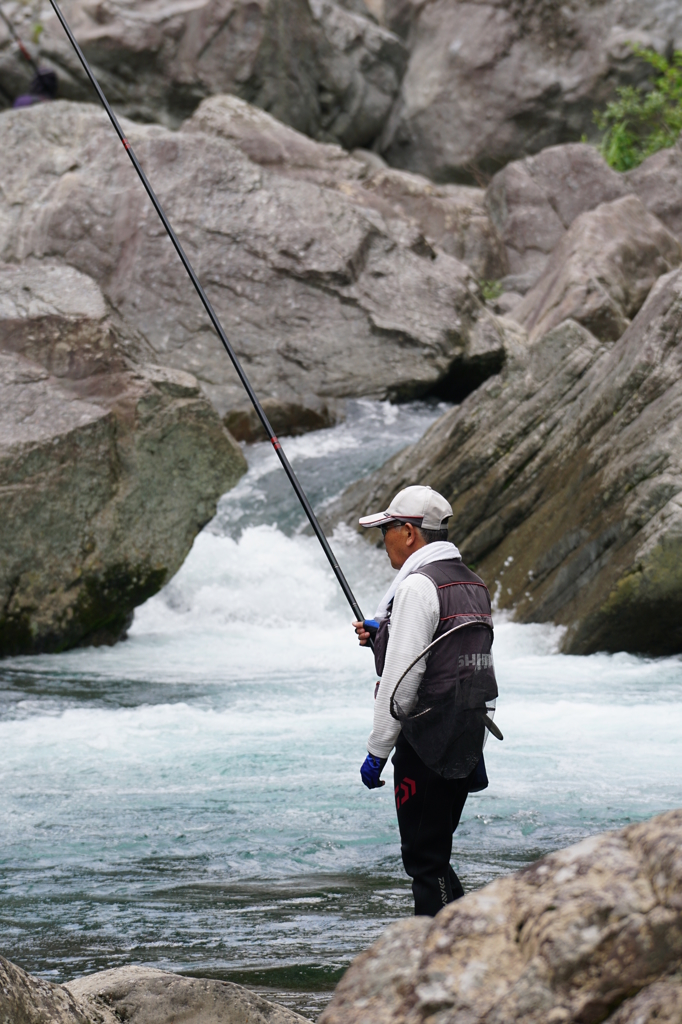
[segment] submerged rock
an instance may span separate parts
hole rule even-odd
[[[429,245],[414,224],[394,213],[389,220],[374,209],[362,208],[343,192],[265,169],[218,133],[208,134],[192,125],[177,133],[158,126],[126,125],[126,131],[192,261],[259,396],[305,407],[308,394],[325,403],[349,397],[405,399],[430,393],[460,365],[466,365],[476,320],[485,314],[474,277],[464,263]],[[193,372],[220,413],[245,406],[243,390],[105,115],[91,106],[62,102],[2,114],[0,252],[9,261],[48,257],[66,263],[97,280],[108,303],[130,336],[142,339],[154,362]]]
[[[569,653],[624,650],[661,656],[682,651],[682,374],[682,270],[661,277],[630,326],[615,344],[605,346],[583,327],[570,320],[528,345],[520,337],[514,351],[508,334],[508,360],[502,371],[435,423],[416,447],[404,449],[380,470],[349,488],[328,515],[350,521],[374,507],[384,507],[398,489],[412,483],[429,484],[449,497],[454,510],[450,535],[495,593],[499,607],[512,610],[517,621],[552,621],[567,627],[561,646]]]
[[[682,862],[679,851],[682,840],[682,811],[676,810],[620,831],[596,836],[546,857],[516,874],[499,879],[444,908],[434,919],[420,918],[396,922],[347,970],[319,1024],[420,1024],[428,1020],[446,1024],[598,1024],[647,1024],[653,1020],[674,1024],[682,1011],[682,978],[679,972],[682,947]]]
[[[381,130],[397,93],[407,57],[403,41],[365,15],[329,0],[241,0],[222,5],[214,0],[181,0],[172,4],[161,0],[112,0],[96,5],[79,0],[63,0],[62,9],[109,99],[121,113],[140,122],[160,122],[176,128],[207,95],[234,93],[312,137],[339,142],[348,147],[370,145]],[[59,71],[61,97],[92,102],[96,99],[49,4],[40,10],[40,60]],[[12,95],[21,90],[21,77],[26,73],[6,37],[0,36],[0,83]],[[12,17],[25,38],[30,40],[35,8],[23,12],[15,7]]]
[[[265,399],[261,404],[275,434],[283,436],[294,436],[334,425],[340,418],[339,410],[335,408],[331,409],[327,404],[310,400],[304,405],[293,403],[281,402],[275,399]],[[237,440],[251,442],[270,440],[253,406],[230,410],[224,418],[225,426]]]
[[[56,985],[34,977],[0,955],[0,1019],[15,1024],[119,1024],[122,1020],[130,1024],[229,1024],[302,1024],[305,1018],[238,985],[227,982],[181,976],[159,970],[132,966],[105,971],[78,979],[65,985]]]
[[[498,2],[391,0],[385,16],[399,32],[412,22],[408,38],[410,57],[400,92],[378,145],[390,164],[443,181],[469,182],[484,173],[493,173],[508,162],[556,144],[580,140],[584,133],[594,136],[593,111],[614,96],[615,86],[641,81],[650,71],[634,56],[632,44],[654,47],[660,52],[682,46],[682,13],[678,5],[656,0],[597,0],[593,3],[515,2]]]
[[[69,267],[37,262],[18,267],[0,265],[0,656],[55,651],[87,643],[113,643],[125,632],[134,608],[161,588],[182,564],[198,531],[213,516],[218,498],[247,468],[242,454],[190,374],[151,365],[133,366],[126,357],[126,342],[118,335],[95,281]]]

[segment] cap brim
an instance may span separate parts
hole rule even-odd
[[[386,512],[380,512],[359,519],[359,524],[365,528],[376,527],[380,526],[385,523],[391,521],[394,517]]]
[[[364,517],[359,519],[359,524],[366,528],[373,527],[378,527],[389,522],[395,522],[421,524],[423,520],[423,516],[412,516],[396,515],[387,511]]]

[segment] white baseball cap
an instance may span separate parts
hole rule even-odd
[[[359,518],[359,523],[364,527],[379,527],[393,520],[409,521],[427,530],[438,530],[446,527],[448,518],[453,514],[452,507],[444,497],[428,486],[414,485],[405,488],[397,493],[385,511]]]

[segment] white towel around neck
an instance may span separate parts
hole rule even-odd
[[[384,595],[375,613],[375,619],[380,620],[386,617],[390,601],[394,598],[397,587],[406,577],[411,572],[423,566],[436,561],[457,558],[461,557],[458,548],[451,542],[442,541],[428,544],[411,554],[399,571]]]

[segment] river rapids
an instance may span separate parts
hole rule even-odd
[[[5,661],[0,664],[0,916],[4,956],[55,982],[110,967],[133,963],[236,981],[256,988],[309,1016],[317,1015],[346,966],[391,920],[412,913],[411,893],[401,865],[391,785],[370,793],[360,783],[359,772],[371,723],[374,676],[370,653],[356,647],[350,613],[316,540],[305,531],[300,511],[268,444],[248,446],[249,473],[221,501],[217,516],[198,538],[184,566],[165,589],[137,611],[128,641],[116,646]],[[454,842],[453,863],[468,890],[591,833],[621,826],[682,803],[682,659],[648,660],[624,654],[569,657],[556,653],[561,633],[551,626],[520,625],[497,618],[494,651],[500,694],[496,719],[506,738],[485,748],[491,788],[469,799]],[[344,424],[286,442],[289,456],[317,508],[351,482],[421,435],[443,408],[419,403],[402,406],[360,401],[350,403]],[[383,549],[368,547],[350,528],[340,528],[332,545],[366,615],[371,615],[392,574]]]

